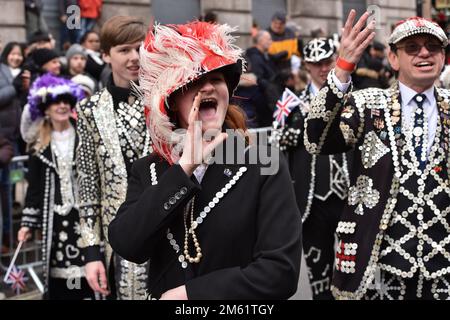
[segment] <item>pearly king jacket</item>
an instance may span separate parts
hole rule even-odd
[[[104,260],[108,273],[113,253],[107,235],[108,226],[115,216],[118,209],[125,199],[127,187],[127,169],[125,157],[122,148],[127,145],[138,145],[140,155],[148,154],[148,150],[151,150],[148,134],[145,128],[144,109],[143,103],[138,98],[131,104],[124,105],[121,112],[126,113],[121,123],[123,127],[117,126],[119,114],[115,109],[111,93],[106,88],[92,95],[88,100],[83,100],[77,107],[78,120],[77,126],[80,142],[76,153],[78,177],[80,221],[83,243],[86,254],[86,262]],[[116,286],[121,294],[120,299],[143,299],[145,295],[145,287],[143,283],[146,276],[145,268],[124,262],[121,266],[120,274],[120,279],[116,279]],[[144,129],[138,134],[140,138],[146,137],[145,142],[138,144],[129,131],[126,126],[133,128],[140,126]],[[130,156],[137,158],[132,152]],[[104,248],[104,253],[99,250]]]
[[[346,93],[340,92],[333,81],[334,70],[329,73],[327,81],[313,101],[306,123],[305,145],[309,152],[316,154],[331,154],[345,152],[354,148],[353,166],[350,172],[350,186],[348,200],[337,229],[339,240],[336,256],[336,267],[332,283],[332,291],[335,297],[342,299],[360,299],[374,279],[380,254],[380,248],[385,232],[388,228],[397,200],[401,175],[400,151],[403,141],[401,130],[401,106],[393,97],[399,96],[398,83],[387,89],[371,88],[353,92],[349,89]],[[445,152],[447,169],[449,166],[448,148],[449,144],[449,107],[450,91],[436,87],[435,94],[439,109],[439,120],[442,130],[438,152]],[[449,175],[446,170],[436,170],[437,175],[448,186]],[[425,264],[425,274],[432,277],[436,274]],[[448,272],[450,268],[444,269],[439,274]]]
[[[272,137],[273,141],[282,151],[286,152],[289,161],[289,166],[292,178],[298,206],[301,213],[303,223],[307,219],[311,212],[311,207],[314,199],[325,201],[333,194],[337,195],[342,201],[346,200],[349,180],[347,154],[338,155],[322,156],[312,155],[306,150],[303,144],[304,126],[310,107],[313,96],[311,92],[311,83],[298,95],[301,101],[301,105],[296,106],[289,115],[285,126],[281,128],[273,130]]]

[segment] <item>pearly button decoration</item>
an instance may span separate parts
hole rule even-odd
[[[338,224],[336,231],[337,233],[346,234],[352,234],[355,232],[356,222],[348,222],[340,221]]]
[[[203,209],[192,225],[192,229],[197,229],[199,225],[201,225],[211,211],[229,191],[231,189],[247,170],[247,167],[240,167],[238,171],[228,183],[219,191],[215,195],[212,200]],[[170,244],[176,253],[179,253],[180,249],[179,245],[176,242],[169,228],[167,231],[167,238]],[[186,262],[183,254],[178,255],[178,261],[179,261],[183,269],[187,268],[188,263]],[[183,187],[180,191],[182,195],[186,194],[187,188]]]
[[[156,172],[155,165],[155,163],[151,163],[150,168],[151,180],[151,184],[153,185],[157,185],[158,183]]]

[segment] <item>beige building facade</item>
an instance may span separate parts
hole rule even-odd
[[[238,45],[245,48],[251,45],[251,39],[250,35],[252,23],[256,22],[261,28],[266,28],[270,22],[270,18],[275,11],[284,11],[288,14],[288,18],[300,27],[300,33],[305,39],[309,38],[311,31],[320,27],[328,34],[337,33],[341,28],[350,8],[355,8],[361,13],[369,7],[374,10],[379,18],[379,24],[377,30],[377,39],[384,41],[387,37],[391,30],[391,26],[397,21],[416,14],[416,0],[225,0],[105,0],[100,24],[105,20],[114,15],[134,15],[142,17],[146,23],[150,23],[153,19],[162,23],[179,23],[197,18],[209,10],[217,14],[219,22],[225,22],[238,28],[237,34],[239,35]],[[24,0],[0,0],[0,39],[5,43],[12,40],[26,41]],[[45,6],[44,15],[51,31],[55,38],[59,38],[58,0],[43,0]],[[428,10],[424,10],[425,15]]]

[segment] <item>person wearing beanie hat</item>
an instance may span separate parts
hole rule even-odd
[[[333,299],[330,288],[335,258],[334,250],[335,244],[335,232],[341,212],[346,200],[349,181],[347,159],[348,155],[344,153],[327,156],[311,155],[305,148],[303,143],[304,131],[304,124],[310,108],[311,102],[325,83],[329,72],[335,66],[336,50],[332,39],[320,37],[313,39],[307,43],[303,49],[304,65],[309,74],[311,81],[304,90],[300,93],[296,104],[287,116],[285,125],[272,131],[271,141],[287,154],[298,207],[302,214],[303,226],[303,248],[307,265],[313,300],[329,300]]]
[[[80,103],[77,108],[77,129],[81,143],[76,155],[79,174],[80,223],[83,239],[82,243],[86,258],[86,272],[88,281],[92,289],[110,299],[131,300],[141,300],[147,298],[147,273],[148,263],[136,264],[126,260],[112,250],[107,235],[108,224],[113,220],[120,205],[125,199],[128,179],[132,164],[138,159],[149,154],[152,150],[150,135],[146,129],[144,113],[144,103],[131,88],[132,81],[137,83],[139,71],[139,46],[145,38],[145,26],[139,18],[126,16],[114,16],[104,23],[101,32],[101,41],[104,60],[110,65],[112,72],[105,88],[95,93],[89,98]]]
[[[94,295],[85,278],[84,265],[84,256],[80,250],[79,217],[76,201],[75,188],[75,166],[74,157],[77,141],[74,125],[71,115],[76,103],[84,97],[81,87],[70,81],[50,74],[45,74],[37,79],[30,89],[27,108],[23,116],[23,121],[28,123],[32,129],[26,127],[26,134],[31,137],[29,130],[37,128],[30,142],[32,151],[28,164],[29,169],[27,175],[28,187],[22,214],[21,227],[18,232],[18,241],[27,241],[31,236],[33,230],[40,229],[43,235],[44,299],[57,300],[72,300],[93,299]],[[69,279],[80,284],[74,288],[67,287]]]
[[[54,75],[59,75],[61,71],[61,63],[58,54],[53,50],[45,48],[38,49],[32,52],[32,57],[33,60],[43,74],[48,72]]]
[[[445,49],[448,44],[447,36],[438,24],[421,17],[414,17],[398,22],[389,38],[388,60],[392,68],[397,74],[397,80],[389,89],[369,88],[352,92],[351,74],[362,55],[374,38],[376,21],[365,24],[370,14],[366,11],[355,24],[356,10],[351,10],[343,29],[340,50],[335,69],[330,72],[326,82],[312,103],[305,127],[305,145],[309,152],[316,154],[332,154],[353,149],[350,184],[347,202],[343,210],[336,230],[338,235],[335,269],[332,282],[332,291],[335,297],[341,299],[424,299],[428,300],[449,299],[450,268],[449,217],[450,198],[449,179],[449,108],[450,90],[434,87],[445,61]]]
[[[65,70],[65,76],[76,82],[81,81],[80,85],[81,84],[90,97],[97,89],[97,83],[89,74],[85,72],[87,60],[87,55],[83,47],[79,44],[75,44],[70,47],[66,53],[67,67]]]
[[[70,60],[75,56],[79,56],[80,58],[84,58],[85,61],[87,57],[87,55],[83,47],[79,44],[72,44],[74,45],[70,46],[66,53],[65,58],[66,56],[68,66],[70,67]]]
[[[228,104],[242,72],[242,51],[234,44],[235,38],[231,34],[235,29],[227,25],[195,21],[181,25],[155,25],[140,48],[141,68],[139,78],[139,87],[145,103],[148,126],[154,145],[154,153],[135,162],[131,171],[126,200],[109,226],[109,240],[116,252],[127,259],[138,263],[150,259],[149,280],[149,294],[154,298],[166,300],[179,299],[286,299],[295,293],[298,281],[301,252],[301,218],[297,208],[286,162],[281,157],[278,168],[266,175],[262,172],[260,160],[250,161],[250,153],[261,151],[257,145],[250,145],[243,112],[237,107]],[[242,145],[243,162],[237,163],[232,160],[235,144]],[[225,139],[231,143],[227,149],[227,161],[219,155]],[[215,149],[216,161],[212,159],[211,152]]]
[[[85,70],[87,58],[86,54],[83,48],[78,44],[73,44],[67,51],[65,57],[66,62],[65,72],[66,75],[71,78],[79,74],[84,74]]]

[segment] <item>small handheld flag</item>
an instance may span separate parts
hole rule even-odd
[[[290,90],[286,87],[281,98],[277,102],[275,110],[273,114],[274,120],[278,125],[284,126],[287,118],[293,109],[300,104],[301,100]]]
[[[5,283],[10,284],[12,289],[16,292],[17,295],[21,293],[26,287],[25,283],[28,279],[29,278],[25,276],[25,272],[19,269],[15,266],[13,266],[8,278],[5,282]]]

